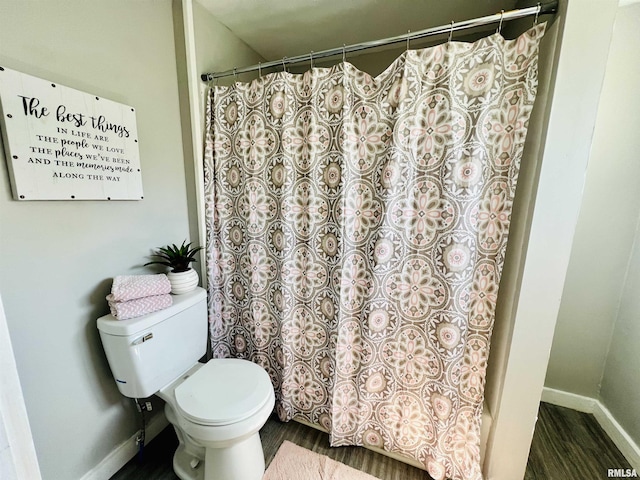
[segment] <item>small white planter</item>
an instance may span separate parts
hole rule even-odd
[[[196,271],[192,267],[190,269],[184,272],[177,272],[179,273],[171,272],[167,273],[167,276],[171,285],[171,293],[175,295],[183,294],[194,290],[197,286],[199,281],[199,277]]]

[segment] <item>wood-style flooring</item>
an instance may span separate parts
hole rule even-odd
[[[524,480],[603,480],[607,478],[607,468],[632,468],[591,415],[548,404],[541,403],[540,411]],[[293,422],[283,423],[272,417],[260,431],[267,465],[271,462],[282,442],[286,440],[368,473],[382,480],[430,480],[426,472],[360,447],[329,448],[328,435],[312,428]],[[111,480],[178,480],[172,469],[172,458],[177,442],[173,429],[169,426],[146,447],[142,461],[137,458],[133,459],[113,476]]]
[[[566,408],[541,403],[540,409],[524,480],[603,480],[608,478],[608,469],[632,468],[631,466],[597,422],[593,415],[579,412]]]

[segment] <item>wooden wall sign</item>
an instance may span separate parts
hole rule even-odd
[[[131,107],[0,66],[0,103],[2,131],[14,198],[18,200],[139,200],[143,198],[135,110]]]

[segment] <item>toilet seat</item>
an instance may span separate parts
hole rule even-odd
[[[247,360],[235,359],[212,359],[174,389],[176,405],[183,416],[191,422],[199,425],[212,426],[221,426],[236,423],[250,417],[262,409],[271,398],[272,386],[269,376],[263,368]]]

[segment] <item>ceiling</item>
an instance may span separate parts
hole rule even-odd
[[[341,46],[403,34],[410,30],[415,31],[448,23],[493,14],[514,8],[517,0],[298,0],[198,0],[214,17],[265,59],[272,60]]]

